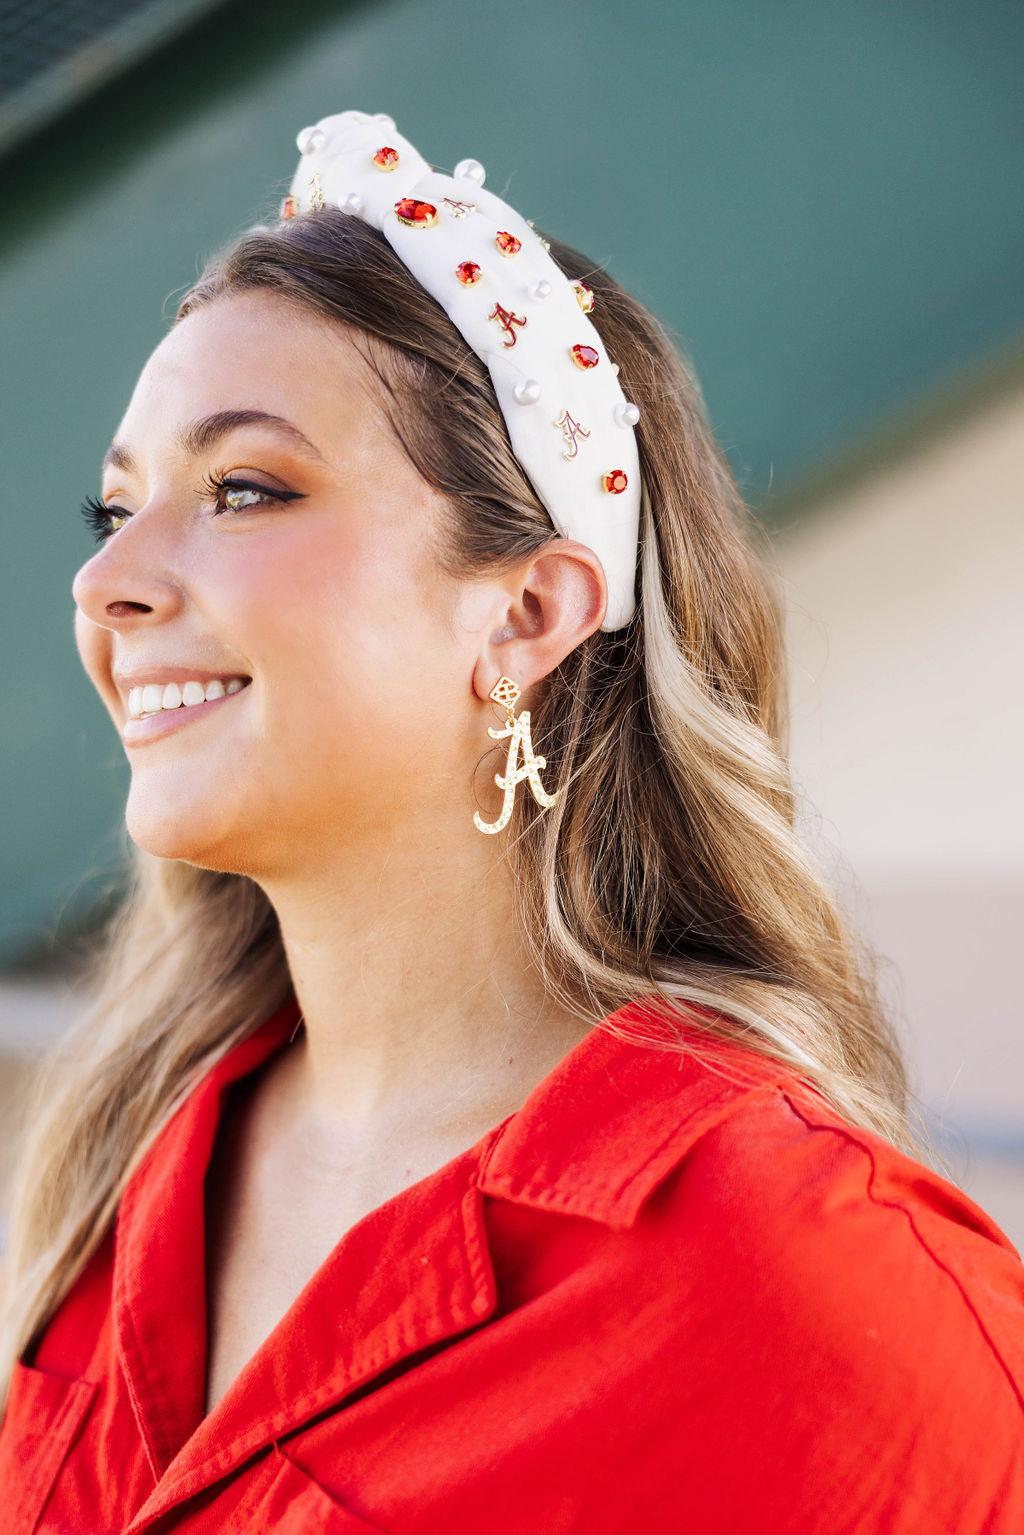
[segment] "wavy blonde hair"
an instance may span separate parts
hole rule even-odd
[[[794,830],[794,798],[785,755],[785,683],[779,604],[755,548],[759,535],[709,434],[696,385],[649,314],[607,276],[557,244],[552,252],[567,273],[592,285],[602,338],[642,416],[638,434],[644,488],[637,616],[622,631],[592,634],[554,672],[534,716],[534,734],[565,792],[546,814],[520,796],[509,841],[522,929],[553,993],[583,1016],[605,1016],[641,995],[659,998],[666,1013],[687,1024],[681,1048],[723,1035],[789,1065],[849,1119],[914,1152],[904,1067],[877,993],[874,961],[855,939]],[[127,1181],[143,1153],[202,1072],[288,996],[290,981],[274,911],[250,880],[139,855],[133,886],[108,943],[97,1003],[54,1053],[41,1078],[17,1178],[10,1240],[8,1305],[0,1375],[34,1342],[108,1229]],[[550,521],[514,457],[486,370],[439,307],[414,281],[379,234],[337,210],[248,232],[208,268],[180,305],[179,319],[227,294],[265,289],[348,330],[375,369],[395,432],[420,474],[447,499],[440,560],[465,575],[522,560],[553,537]]]

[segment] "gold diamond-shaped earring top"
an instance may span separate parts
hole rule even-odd
[[[521,689],[515,681],[502,675],[488,696],[499,705],[511,711],[521,695]]]

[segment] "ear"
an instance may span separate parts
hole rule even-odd
[[[475,694],[485,701],[501,675],[510,677],[524,690],[552,672],[573,649],[598,629],[607,611],[607,583],[600,559],[589,547],[571,540],[556,538],[520,566],[504,574],[501,583],[505,609],[499,622],[482,635],[482,648],[472,677]]]

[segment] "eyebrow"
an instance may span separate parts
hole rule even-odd
[[[242,428],[255,426],[275,433],[286,440],[303,455],[321,463],[325,461],[314,444],[295,426],[285,418],[259,410],[240,409],[216,412],[188,423],[179,433],[176,440],[179,447],[191,457],[198,457],[207,452],[228,434]],[[115,440],[105,454],[102,467],[113,466],[129,474],[137,471],[137,462],[127,445]]]

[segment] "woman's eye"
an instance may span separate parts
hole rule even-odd
[[[239,480],[210,476],[204,482],[203,492],[214,504],[214,514],[243,513],[249,510],[284,504],[303,498],[304,493],[285,490],[274,490]],[[133,514],[117,505],[108,505],[93,497],[87,497],[81,506],[81,514],[98,541],[102,542],[122,528]]]
[[[205,489],[213,501],[215,515],[227,512],[238,513],[288,502],[301,498],[301,493],[282,490],[274,490],[241,480],[211,474],[204,482]]]
[[[87,525],[95,535],[97,542],[102,542],[125,525],[131,514],[120,507],[105,504],[93,497],[87,497],[80,507],[81,513]]]
[[[259,492],[247,487],[225,486],[222,492],[225,509],[232,511],[240,511],[250,507],[260,505],[269,500],[276,499],[267,492]]]

